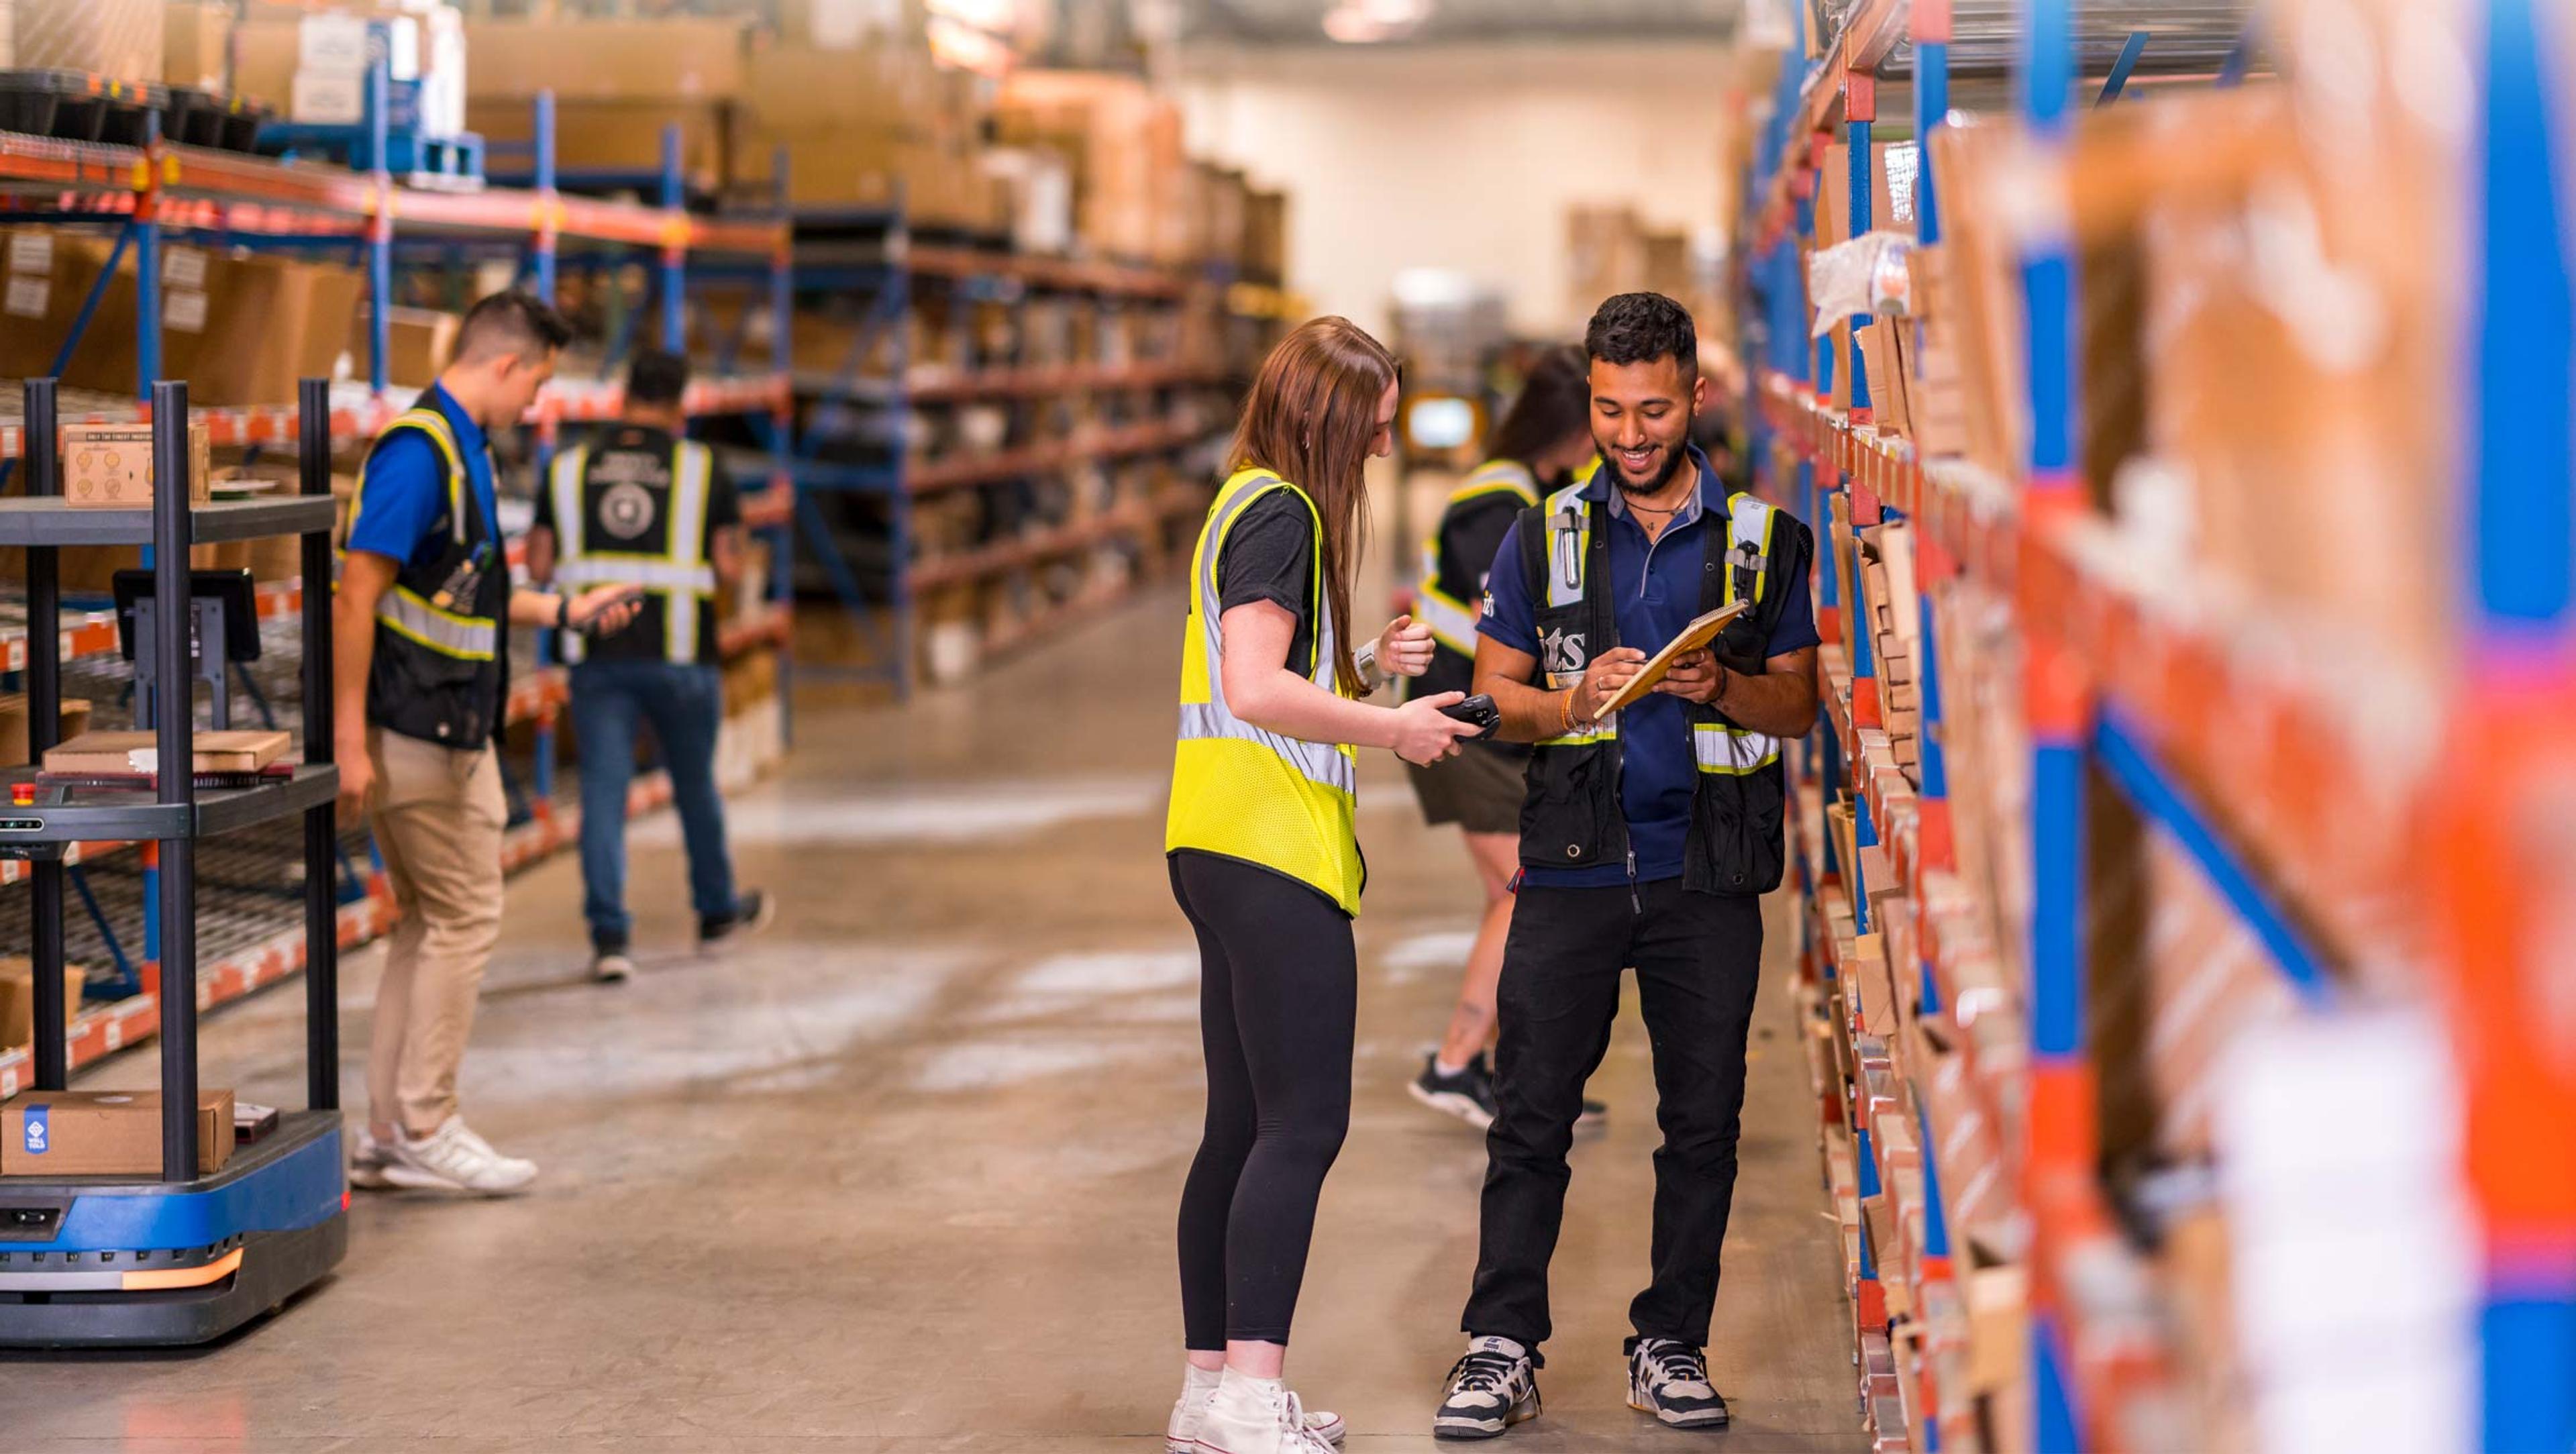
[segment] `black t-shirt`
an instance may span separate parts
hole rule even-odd
[[[1315,644],[1316,517],[1299,495],[1288,489],[1273,489],[1245,507],[1227,534],[1216,566],[1221,610],[1256,601],[1271,601],[1294,614],[1297,623],[1286,664],[1289,670],[1311,677],[1310,656]]]
[[[614,542],[620,550],[666,550],[670,492],[670,464],[677,442],[666,430],[621,422],[604,427],[590,442],[591,460],[583,494],[591,512],[584,524],[583,539],[594,550]],[[666,660],[667,606],[661,593],[649,593],[643,598],[637,619],[621,632],[590,638],[584,654],[587,660]],[[701,557],[712,564],[715,531],[741,523],[738,493],[719,460],[711,460]],[[602,517],[603,481],[642,484],[659,509],[649,513],[639,528],[631,523],[613,531]],[[716,612],[708,601],[698,610],[696,662],[707,665],[718,664]],[[564,534],[556,521],[552,483],[545,479],[538,490],[535,523],[553,532],[560,544]]]

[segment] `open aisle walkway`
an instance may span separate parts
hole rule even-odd
[[[779,926],[715,961],[691,956],[675,828],[665,819],[638,828],[639,978],[620,988],[584,983],[576,866],[564,859],[519,879],[464,1075],[466,1113],[498,1146],[544,1167],[533,1196],[467,1205],[361,1192],[344,1271],[281,1317],[194,1355],[9,1357],[0,1371],[0,1442],[12,1450],[506,1451],[1155,1451],[1180,1360],[1172,1214],[1201,1109],[1192,946],[1159,857],[1177,601],[1158,594],[963,688],[896,710],[807,710],[784,775],[733,809],[742,877],[783,893]],[[1374,753],[1364,774],[1362,834],[1376,872],[1359,932],[1363,975],[1355,1125],[1326,1196],[1290,1374],[1314,1404],[1347,1414],[1357,1454],[1431,1448],[1427,1427],[1471,1270],[1481,1138],[1407,1099],[1403,1086],[1443,1021],[1472,923],[1473,889],[1457,843],[1422,828],[1394,759]],[[1823,1212],[1805,1073],[1782,997],[1791,947],[1776,914],[1713,1364],[1737,1425],[1720,1437],[1664,1432],[1623,1407],[1623,1307],[1645,1272],[1652,1092],[1644,1035],[1629,1012],[1594,1091],[1613,1107],[1607,1133],[1578,1142],[1543,1419],[1502,1448],[1828,1451],[1860,1448],[1831,1225]],[[282,993],[216,1017],[203,1038],[208,1081],[282,1104],[301,1096],[300,994]],[[359,1107],[375,954],[351,963],[344,1016],[347,1104]],[[149,1055],[110,1065],[88,1084],[149,1083]]]

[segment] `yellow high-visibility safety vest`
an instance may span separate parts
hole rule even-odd
[[[1270,868],[1315,888],[1356,916],[1365,873],[1355,836],[1357,752],[1352,746],[1288,738],[1244,722],[1229,709],[1224,699],[1219,564],[1228,532],[1254,500],[1279,489],[1293,493],[1313,517],[1316,567],[1311,603],[1314,642],[1308,663],[1294,664],[1323,689],[1338,692],[1335,637],[1322,586],[1323,528],[1320,513],[1302,489],[1266,471],[1246,468],[1227,480],[1209,511],[1193,556],[1191,601],[1185,631],[1176,751],[1165,851],[1201,850]]]
[[[425,574],[406,562],[378,602],[375,619],[392,633],[435,654],[475,662],[494,661],[499,648],[500,630],[497,620],[451,609],[466,602],[439,602],[436,565]],[[447,477],[451,543],[460,550],[489,526],[474,513],[468,467],[449,420],[433,407],[415,406],[396,416],[379,431],[375,443],[380,444],[398,430],[415,429],[427,436],[442,459]],[[365,472],[362,468],[344,539],[354,534],[365,507]]]
[[[586,444],[559,453],[549,473],[554,519],[560,543],[556,580],[571,590],[611,584],[639,585],[662,601],[666,660],[683,665],[696,662],[701,609],[710,609],[718,585],[706,549],[706,522],[713,462],[712,451],[701,442],[678,440],[671,461],[671,483],[665,515],[665,548],[659,551],[623,552],[590,548],[584,488],[591,452]],[[585,655],[585,640],[578,632],[564,632],[557,643],[566,662],[579,662]]]
[[[1539,503],[1536,484],[1528,469],[1517,461],[1497,459],[1478,466],[1450,496],[1422,547],[1423,574],[1416,591],[1416,616],[1429,626],[1438,642],[1472,659],[1476,652],[1477,624],[1482,604],[1465,602],[1441,588],[1441,544],[1449,515],[1462,505],[1496,495],[1510,495],[1525,507]]]

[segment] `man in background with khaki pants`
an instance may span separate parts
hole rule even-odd
[[[378,992],[368,1070],[371,1118],[354,1145],[350,1183],[501,1195],[522,1191],[537,1174],[533,1162],[501,1155],[462,1121],[455,1082],[484,972],[500,930],[506,804],[494,749],[507,692],[507,627],[513,624],[602,631],[622,628],[635,612],[631,588],[609,586],[571,598],[513,588],[499,525],[488,432],[516,426],[550,376],[570,328],[551,308],[524,292],[489,296],[465,315],[452,359],[431,389],[379,433],[366,458],[351,509],[334,614],[335,749],[344,811],[366,810],[399,912]]]

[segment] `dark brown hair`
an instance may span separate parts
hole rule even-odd
[[[1487,459],[1503,459],[1526,465],[1575,434],[1588,434],[1591,404],[1588,360],[1580,349],[1563,344],[1544,351],[1531,368],[1521,390],[1488,434],[1484,451]]]
[[[1343,317],[1329,316],[1310,320],[1289,333],[1269,354],[1255,379],[1228,454],[1228,469],[1263,468],[1302,488],[1314,502],[1322,522],[1322,552],[1317,565],[1334,635],[1336,676],[1344,691],[1357,696],[1362,686],[1353,656],[1350,593],[1367,526],[1365,466],[1378,426],[1378,402],[1399,377],[1395,359],[1382,344]]]

